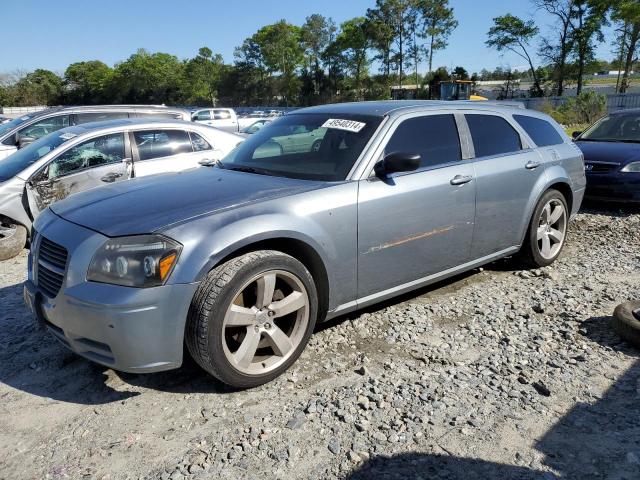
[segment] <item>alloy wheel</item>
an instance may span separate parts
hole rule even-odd
[[[309,320],[309,297],[302,281],[292,273],[281,270],[271,270],[255,276],[239,290],[228,308],[223,321],[223,348],[226,358],[235,369],[247,375],[259,375],[267,373],[279,367],[295,352],[305,335]]]
[[[545,260],[550,260],[556,257],[562,248],[566,236],[567,222],[567,213],[564,205],[559,199],[551,199],[544,207],[540,216],[537,231],[537,243],[540,254]]]

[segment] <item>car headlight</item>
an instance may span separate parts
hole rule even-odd
[[[160,235],[140,235],[115,238],[107,240],[94,255],[87,274],[87,280],[97,282],[134,287],[152,287],[164,284],[174,267],[183,246],[177,242]]]
[[[622,171],[620,172],[629,173],[640,173],[640,162],[633,162],[628,164],[620,170]]]

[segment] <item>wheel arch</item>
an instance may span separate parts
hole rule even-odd
[[[554,179],[554,180],[545,184],[543,188],[540,188],[538,192],[529,205],[527,214],[524,218],[525,222],[524,227],[522,231],[520,244],[522,245],[527,234],[528,229],[537,205],[542,197],[550,190],[557,190],[564,196],[567,203],[569,217],[573,207],[573,192],[568,179]]]
[[[266,238],[255,238],[248,242],[229,246],[216,259],[213,263],[208,264],[203,277],[210,271],[231,259],[253,251],[262,250],[275,250],[294,257],[308,269],[314,281],[318,295],[318,322],[323,321],[329,308],[330,292],[330,285],[329,276],[324,259],[314,246],[305,240],[289,236],[275,236]]]

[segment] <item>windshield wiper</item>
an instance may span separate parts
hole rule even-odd
[[[232,167],[223,167],[226,169],[233,171],[263,175],[265,175],[270,176],[271,174],[266,170],[257,169],[252,167],[242,166],[236,166]]]

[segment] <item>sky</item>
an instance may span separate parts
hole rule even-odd
[[[62,74],[69,63],[97,59],[111,65],[127,58],[139,48],[170,53],[182,59],[195,56],[200,47],[207,46],[224,57],[225,61],[232,62],[234,49],[261,27],[282,19],[300,26],[308,15],[319,13],[332,18],[338,23],[363,14],[374,5],[375,0],[324,0],[320,1],[298,0],[153,0],[21,0],[2,2],[1,12],[0,74],[44,68]],[[478,72],[483,68],[492,69],[498,66],[525,69],[525,64],[521,58],[513,54],[502,55],[485,47],[486,33],[492,25],[492,18],[509,13],[525,18],[533,18],[543,34],[549,35],[554,19],[533,8],[529,0],[450,0],[459,24],[451,38],[447,49],[436,54],[433,66],[463,66],[470,72]],[[599,48],[598,57],[611,59],[609,40]],[[421,73],[427,67],[423,62]]]

